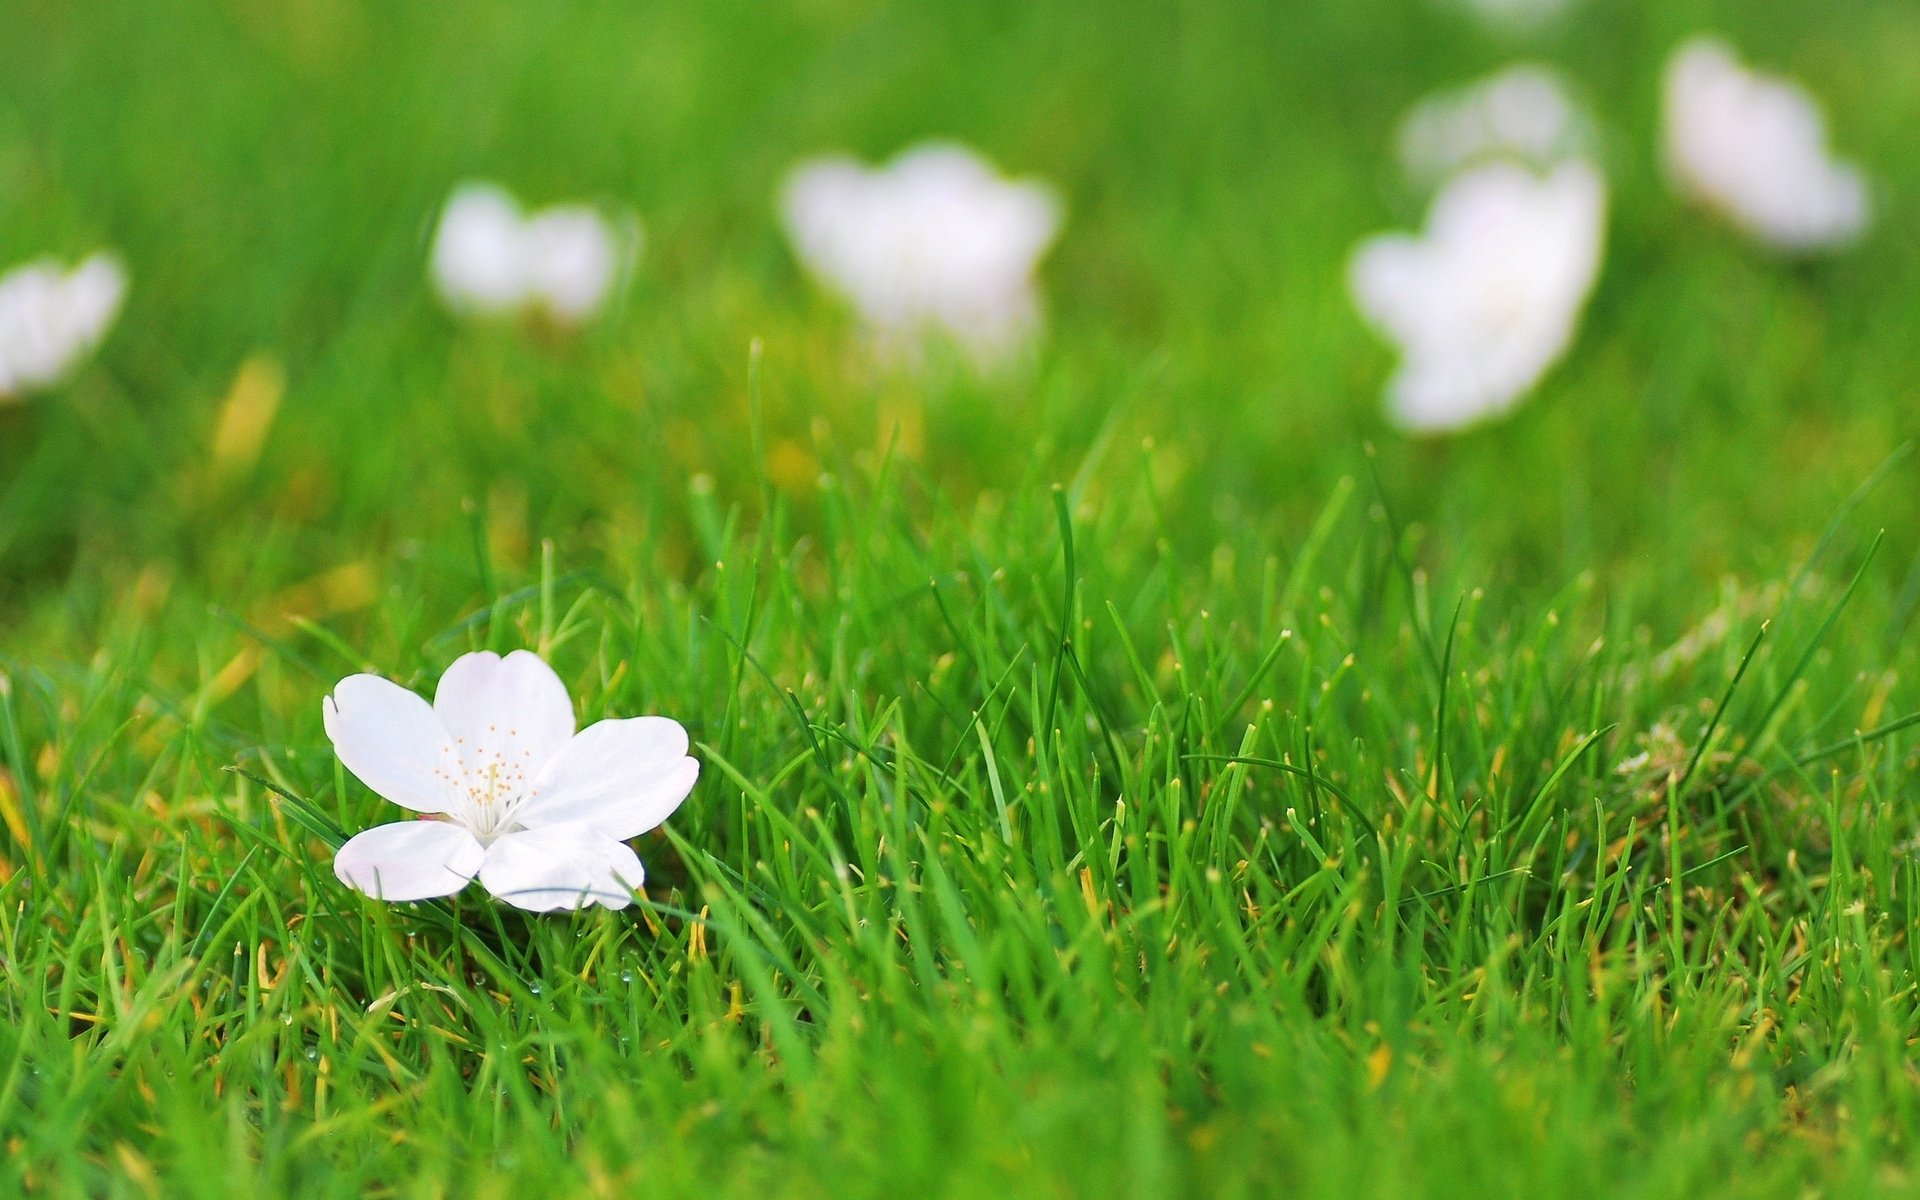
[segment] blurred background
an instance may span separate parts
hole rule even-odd
[[[1690,620],[1723,574],[1776,572],[1796,560],[1849,494],[1920,427],[1920,8],[1906,0],[1577,1],[1541,22],[1489,22],[1450,0],[890,3],[473,3],[450,7],[297,0],[0,2],[0,263],[117,247],[133,280],[123,318],[99,353],[59,390],[0,410],[0,619],[18,629],[55,592],[72,604],[187,578],[210,597],[371,560],[471,590],[474,535],[510,575],[556,538],[566,561],[696,572],[701,514],[775,488],[804,529],[823,471],[869,472],[891,455],[918,479],[923,504],[988,514],[1005,494],[1078,479],[1089,502],[1150,483],[1161,540],[1197,560],[1228,538],[1254,546],[1295,542],[1342,478],[1377,470],[1439,572],[1537,597],[1595,569],[1659,625]],[[1426,201],[1394,168],[1396,124],[1419,97],[1523,59],[1558,67],[1594,113],[1612,197],[1606,263],[1573,351],[1511,420],[1447,440],[1412,441],[1385,423],[1380,396],[1394,356],[1353,312],[1344,267],[1361,237],[1419,224]],[[1065,202],[1065,231],[1041,268],[1048,331],[1028,362],[986,375],[944,361],[904,372],[865,361],[849,314],[797,268],[775,217],[776,189],[797,160],[829,150],[877,161],[929,136],[968,142],[1009,173],[1050,179]],[[1657,154],[1661,70],[1675,44],[1718,32],[1761,68],[1799,78],[1826,106],[1837,148],[1874,177],[1878,223],[1861,247],[1807,262],[1783,262],[1671,194]],[[579,198],[639,212],[646,252],[607,316],[584,331],[453,319],[435,302],[424,268],[434,222],[452,186],[472,177],[500,180],[532,205]],[[1919,495],[1905,482],[1878,498],[1901,567],[1912,560]],[[267,420],[258,451],[215,447],[221,415],[235,404]],[[752,446],[748,362],[756,338],[764,453]]]

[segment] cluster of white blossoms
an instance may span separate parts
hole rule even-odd
[[[69,270],[46,258],[20,266],[0,277],[0,400],[12,399],[59,381],[84,354],[101,343],[118,313],[127,291],[127,276],[118,259],[109,253],[96,253]]]
[[[1597,127],[1560,74],[1546,66],[1523,63],[1416,103],[1399,123],[1399,162],[1414,187],[1435,190],[1424,232],[1370,238],[1352,257],[1348,284],[1361,315],[1398,346],[1402,360],[1386,389],[1390,415],[1409,432],[1452,432],[1506,412],[1532,391],[1571,347],[1603,258],[1608,190],[1595,160]],[[950,340],[983,367],[1003,361],[1030,340],[1042,321],[1037,268],[1062,228],[1062,206],[1053,188],[1032,179],[1008,179],[974,151],[952,143],[928,141],[874,167],[840,155],[805,161],[787,178],[778,206],[796,257],[824,286],[850,303],[880,351],[909,358],[929,337]],[[1665,74],[1663,146],[1675,188],[1777,249],[1807,253],[1857,240],[1870,221],[1869,188],[1859,169],[1832,156],[1821,112],[1804,88],[1752,72],[1715,38],[1695,38],[1676,50]],[[566,326],[586,322],[602,311],[637,258],[642,240],[638,218],[575,203],[528,211],[498,184],[468,183],[455,188],[440,217],[430,252],[430,277],[448,306],[463,314],[495,315],[537,311]],[[105,335],[124,297],[127,277],[115,258],[99,253],[68,272],[50,261],[30,263],[0,278],[0,399],[52,384]],[[1463,0],[1491,20],[1525,26],[1557,13],[1564,0]]]
[[[1037,326],[1040,309],[1034,277],[1038,261],[1057,236],[1061,222],[1060,203],[1051,188],[1030,180],[1007,180],[971,150],[948,143],[926,143],[903,152],[885,166],[870,168],[848,157],[828,157],[805,163],[789,177],[780,206],[788,233],[801,262],[828,287],[849,301],[884,348],[908,347],[930,333],[949,337],[981,364],[997,361],[1019,346]]]
[[[1426,187],[1443,180],[1421,235],[1390,234],[1367,240],[1353,256],[1348,281],[1358,310],[1400,350],[1401,364],[1386,388],[1389,415],[1411,433],[1455,431],[1507,412],[1534,389],[1574,343],[1583,309],[1600,275],[1605,235],[1608,189],[1591,156],[1595,126],[1557,74],[1544,67],[1521,65],[1418,103],[1401,121],[1400,161],[1411,182]],[[1866,184],[1856,169],[1830,159],[1822,116],[1804,89],[1749,73],[1719,41],[1698,38],[1677,50],[1667,71],[1663,138],[1669,169],[1680,190],[1730,217],[1745,230],[1779,248],[1801,251],[1841,244],[1863,233],[1868,215]]]
[[[490,183],[467,183],[455,189],[440,218],[431,253],[431,273],[442,299],[456,311],[492,316],[535,310],[562,324],[580,324],[597,315],[640,250],[639,221],[631,216],[611,217],[586,204],[559,205],[528,213],[507,190]]]
[[[1728,47],[1717,39],[1699,38],[1683,46],[1671,59],[1665,77],[1665,150],[1669,169],[1680,190],[1723,214],[1753,236],[1789,253],[1809,251],[1852,242],[1865,231],[1869,218],[1868,186],[1859,169],[1830,155],[1824,118],[1810,94],[1792,81],[1765,77],[1747,70]]]
[[[1061,207],[1053,189],[1032,180],[1006,180],[979,155],[960,145],[933,141],[908,149],[885,166],[869,169],[851,158],[831,157],[806,161],[791,173],[780,196],[781,216],[797,257],[825,286],[851,304],[882,354],[908,356],[929,337],[950,339],[978,364],[991,367],[1022,346],[1039,327],[1041,309],[1035,277],[1038,263],[1061,229]],[[631,215],[617,219],[587,205],[572,204],[526,213],[510,193],[493,183],[467,183],[454,190],[438,223],[429,266],[436,289],[450,308],[461,314],[496,315],[538,310],[565,324],[580,324],[598,315],[637,256],[640,224]]]
[[[645,878],[640,860],[626,842],[662,824],[686,798],[699,774],[685,731],[676,721],[656,716],[603,720],[578,731],[566,688],[544,660],[526,650],[501,657],[488,651],[461,656],[443,673],[432,703],[378,675],[358,674],[341,681],[323,703],[324,727],[342,764],[373,792],[422,818],[373,827],[351,838],[337,852],[334,871],[345,884],[376,898],[398,903],[453,895],[475,878],[495,897],[528,911],[627,906]]]

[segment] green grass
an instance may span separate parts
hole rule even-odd
[[[1514,43],[1425,2],[895,5],[337,4],[0,2],[0,261],[119,246],[135,282],[121,326],[71,383],[0,418],[0,1193],[40,1196],[708,1196],[1901,1197],[1915,1189],[1920,978],[1915,609],[1920,600],[1920,266],[1920,11],[1905,1],[1588,4],[1560,28]],[[340,676],[370,668],[422,689],[468,648],[547,653],[588,718],[659,711],[690,727],[704,778],[664,832],[642,840],[649,902],[625,913],[532,919],[472,892],[447,905],[382,907],[334,881],[328,843],[393,811],[340,769],[321,731],[320,698]],[[1437,445],[1386,428],[1377,398],[1391,359],[1351,314],[1340,272],[1356,238],[1420,216],[1389,167],[1393,119],[1412,98],[1525,53],[1565,65],[1601,112],[1614,207],[1607,267],[1572,357],[1512,421]],[[997,377],[870,370],[848,317],[798,275],[777,234],[771,195],[790,163],[822,148],[881,155],[939,133],[1062,187],[1068,232],[1045,269],[1052,329],[1031,363]],[[1667,196],[1652,148],[1662,56],[1703,27],[1811,83],[1882,188],[1878,233],[1857,252],[1805,266],[1778,263]],[[536,201],[591,196],[638,207],[651,245],[610,318],[579,336],[447,319],[424,286],[424,241],[452,183],[495,176]],[[211,451],[221,407],[247,362],[252,395],[285,394],[258,461]]]

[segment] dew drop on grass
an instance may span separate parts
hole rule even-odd
[[[536,981],[529,984],[529,990],[533,995],[537,995],[541,994],[542,988],[540,983]]]
[[[620,978],[623,983],[631,983],[633,980],[633,972],[630,970],[622,970],[620,974]]]

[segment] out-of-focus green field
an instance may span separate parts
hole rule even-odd
[[[1920,10],[1907,0],[1720,4],[1593,0],[1532,36],[1498,35],[1437,2],[462,4],[0,1],[0,264],[116,246],[134,282],[120,325],[70,382],[0,417],[0,1193],[39,1196],[1378,1196],[1910,1196],[1919,1184],[1918,728],[1920,525],[1920,57]],[[535,919],[470,892],[453,904],[388,908],[338,884],[326,839],[261,779],[355,831],[393,812],[337,765],[320,726],[320,697],[362,668],[424,689],[468,648],[545,652],[590,718],[658,711],[689,726],[704,777],[664,832],[644,839],[649,905]],[[1572,354],[1513,420],[1438,443],[1407,440],[1379,415],[1391,354],[1354,316],[1342,277],[1354,242],[1422,215],[1390,161],[1395,120],[1416,97],[1526,56],[1563,67],[1599,115],[1612,194],[1607,265]],[[1059,186],[1067,230],[1043,269],[1050,329],[1028,362],[1002,373],[874,368],[849,315],[798,271],[778,229],[773,195],[794,161],[825,149],[878,157],[939,134]],[[1675,43],[1703,30],[1808,83],[1879,190],[1876,232],[1851,253],[1783,263],[1670,196],[1656,154],[1660,68]],[[586,197],[642,214],[647,253],[609,315],[582,333],[445,316],[424,276],[431,226],[452,185],[477,175],[541,202]],[[222,412],[274,410],[262,450],[215,437]]]

